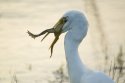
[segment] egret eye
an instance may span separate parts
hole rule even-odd
[[[68,21],[67,17],[64,17],[63,20],[64,24],[65,23]]]

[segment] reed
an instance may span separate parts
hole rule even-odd
[[[12,76],[11,81],[11,83],[18,83],[19,82],[17,78],[16,74],[15,72]]]
[[[124,80],[125,75],[124,71],[125,73],[124,59],[123,61],[124,57],[123,48],[121,45],[119,48],[119,52],[115,58],[114,56],[114,61],[111,61],[111,62],[110,66],[109,71],[106,71],[110,74],[108,75],[111,76],[113,80],[115,80],[116,83],[125,83],[125,78]]]
[[[64,65],[61,65],[58,69],[53,72],[53,74],[54,80],[49,80],[48,83],[69,83],[69,79],[67,75],[65,70],[66,68],[64,70]]]

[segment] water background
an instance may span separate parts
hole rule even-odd
[[[87,37],[84,39],[80,46],[79,50],[81,58],[86,65],[92,69],[104,68],[103,67],[102,63],[103,65],[104,53],[102,52],[107,46],[110,59],[111,60],[118,52],[119,46],[122,45],[124,49],[125,41],[125,1],[123,0],[94,0],[96,5],[95,9],[92,7],[94,6],[91,0],[85,1],[87,0],[0,0],[0,83],[11,83],[11,80],[14,73],[16,73],[18,79],[20,83],[47,83],[47,79],[48,80],[52,78],[52,72],[57,69],[62,64],[66,64],[65,57],[64,48],[63,44],[64,42],[64,35],[66,34],[61,35],[60,39],[56,45],[55,46],[53,56],[51,59],[49,58],[50,54],[50,50],[48,49],[50,45],[54,38],[53,34],[49,36],[42,42],[40,42],[42,38],[43,37],[33,40],[35,39],[30,38],[26,32],[29,30],[34,33],[38,33],[48,28],[51,28],[66,11],[74,9],[82,11],[85,11],[89,21],[89,25],[90,25]]]

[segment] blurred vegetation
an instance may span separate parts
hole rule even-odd
[[[14,73],[11,78],[11,83],[18,83],[19,82],[17,78],[16,73]]]
[[[113,80],[115,80],[116,83],[125,83],[125,63],[124,65],[125,60],[124,62],[125,54],[123,52],[123,48],[122,45],[119,49],[119,53],[117,55],[114,59],[115,60],[111,62],[109,71],[107,72],[109,72],[109,76],[111,76]]]
[[[64,66],[65,65],[62,65],[58,68],[60,69],[58,69],[53,72],[54,80],[50,80],[47,82],[52,83],[69,83],[69,79],[65,71]]]

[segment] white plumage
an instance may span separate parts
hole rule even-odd
[[[93,71],[89,69],[84,65],[86,64],[83,64],[79,56],[78,49],[79,45],[84,37],[86,36],[88,27],[88,22],[85,15],[82,13],[78,11],[70,11],[63,16],[64,17],[68,17],[68,21],[66,25],[64,25],[63,29],[64,33],[66,31],[68,31],[65,37],[64,42],[65,51],[67,64],[68,68],[69,75],[70,79],[70,83],[114,83],[114,81],[109,77],[104,74],[104,73],[96,71]]]

